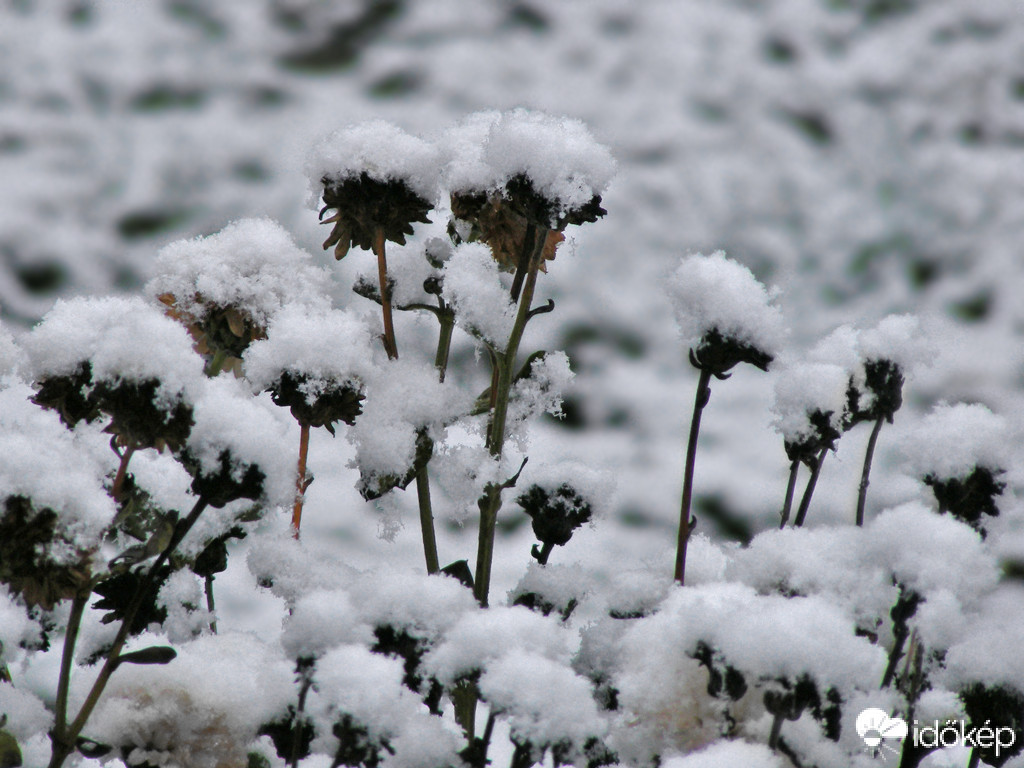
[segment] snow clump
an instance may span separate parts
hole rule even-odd
[[[980,404],[942,404],[938,405],[902,440],[900,448],[906,459],[906,465],[914,475],[920,478],[931,476],[942,479],[965,479],[977,468],[986,468],[996,475],[1008,466],[1008,435],[1005,420]]]

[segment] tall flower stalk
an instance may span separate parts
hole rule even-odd
[[[689,358],[691,365],[700,371],[687,444],[674,570],[674,580],[681,585],[685,583],[687,546],[696,521],[691,515],[695,462],[702,413],[710,398],[710,384],[712,377],[722,380],[727,379],[736,365],[744,362],[766,371],[784,335],[781,316],[777,308],[770,305],[770,296],[746,267],[730,260],[721,251],[708,256],[699,254],[686,257],[673,275],[668,287],[682,335],[691,343]]]

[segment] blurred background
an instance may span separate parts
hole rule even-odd
[[[30,326],[61,296],[139,291],[161,246],[176,239],[215,232],[239,216],[276,218],[345,285],[359,253],[337,266],[319,247],[323,239],[302,167],[309,146],[336,127],[379,116],[429,138],[473,110],[524,107],[582,119],[617,158],[620,172],[604,200],[608,217],[571,234],[541,289],[558,302],[557,312],[531,325],[532,346],[567,349],[579,376],[562,421],[541,426],[534,455],[571,455],[617,476],[616,519],[637,530],[674,531],[685,437],[695,382],[660,286],[683,253],[723,249],[780,290],[796,353],[840,323],[872,324],[889,312],[912,312],[926,318],[944,350],[934,366],[907,383],[908,421],[939,399],[981,401],[1019,425],[1022,416],[1024,283],[1024,5],[1020,0],[595,0],[0,0],[0,317],[8,329]],[[788,468],[781,439],[771,428],[771,376],[751,369],[714,388],[704,427],[697,485],[701,531],[740,542],[777,520]],[[820,482],[812,522],[850,520],[867,428],[845,437]],[[870,505],[877,509],[922,493],[900,470],[894,445],[902,413],[888,441],[884,430]],[[472,365],[472,345],[463,339],[459,358]],[[364,301],[339,288],[342,305]],[[344,456],[320,474],[344,469]]]

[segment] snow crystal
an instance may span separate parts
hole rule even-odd
[[[177,647],[178,656],[167,665],[123,665],[112,678],[89,723],[89,736],[101,742],[126,748],[130,763],[146,762],[207,768],[244,762],[248,746],[260,725],[281,716],[295,697],[291,663],[277,655],[253,637],[233,632],[207,636]],[[131,651],[153,643],[154,637],[138,637],[127,650]]]
[[[942,480],[953,479],[964,479],[977,468],[985,468],[995,472],[1009,467],[1009,450],[1007,429],[1004,420],[981,404],[954,404],[939,404],[914,428],[900,442],[900,451],[905,456],[907,468],[918,478],[930,475]]]
[[[694,752],[682,757],[672,757],[662,762],[663,768],[717,768],[739,766],[746,768],[782,768],[784,764],[782,758],[764,745],[735,740],[718,741],[697,752]]]
[[[874,328],[861,331],[858,342],[862,359],[866,361],[879,360],[889,360],[899,365],[904,375],[908,375],[915,367],[930,364],[936,353],[935,345],[924,333],[918,318],[911,315],[890,315],[881,320]]]
[[[361,414],[346,436],[358,449],[355,462],[365,477],[403,476],[413,464],[418,429],[427,428],[430,437],[436,441],[442,438],[445,425],[469,409],[469,396],[450,382],[439,383],[436,368],[429,364],[403,359],[389,362],[379,368],[366,382],[366,396]]]
[[[78,560],[83,552],[96,547],[104,529],[114,520],[115,505],[104,489],[103,480],[106,469],[61,423],[55,413],[41,409],[28,400],[34,393],[27,385],[17,384],[0,391],[0,457],[0,500],[16,495],[29,498],[37,511],[47,507],[57,513],[57,528],[64,545],[55,545],[47,551],[48,558],[59,563],[70,563]]]
[[[444,683],[449,685],[461,676],[487,668],[492,661],[517,648],[526,649],[555,661],[567,661],[569,656],[568,633],[556,619],[543,617],[524,607],[510,607],[493,606],[485,611],[476,611],[466,614],[450,629],[441,642],[423,658],[424,669]]]
[[[958,688],[976,682],[989,686],[1004,685],[1019,689],[1024,677],[1024,658],[1019,651],[1024,645],[1024,613],[1022,609],[1024,593],[1018,586],[1006,586],[977,604],[980,615],[972,621],[969,634],[950,648],[945,659],[950,683]]]
[[[667,289],[674,304],[676,317],[684,342],[694,348],[707,333],[715,329],[724,337],[748,344],[775,357],[786,334],[780,310],[769,303],[776,293],[767,291],[755,278],[748,268],[726,257],[724,251],[718,251],[709,256],[697,254],[684,257],[681,264],[669,280]]]
[[[568,357],[563,351],[547,352],[531,363],[529,375],[522,378],[513,385],[509,405],[509,422],[523,422],[536,415],[547,413],[556,417],[562,417],[562,395],[570,386],[575,376],[570,366]]]
[[[438,149],[428,142],[409,134],[392,124],[382,120],[374,120],[338,130],[318,143],[311,152],[306,164],[306,171],[310,182],[311,198],[314,202],[319,200],[324,176],[335,182],[358,176],[364,172],[377,181],[403,181],[417,194],[428,201],[437,199],[440,180],[440,158]]]
[[[157,276],[146,285],[146,292],[155,296],[170,294],[175,297],[175,308],[190,319],[201,322],[213,308],[235,308],[245,311],[258,326],[265,326],[272,315],[287,305],[311,307],[324,304],[330,279],[328,271],[313,265],[311,256],[295,245],[290,235],[278,224],[268,219],[241,219],[210,236],[173,242],[160,251],[157,261]]]
[[[187,568],[173,572],[158,592],[157,605],[166,608],[167,616],[160,626],[171,644],[186,642],[210,628],[210,622],[217,617],[207,610],[203,589],[197,576]]]
[[[456,322],[469,332],[480,337],[498,349],[504,349],[515,322],[516,305],[511,302],[510,289],[504,280],[490,249],[482,243],[467,243],[458,246],[443,269],[443,297],[456,311]]]
[[[470,114],[444,132],[440,145],[440,149],[444,164],[444,179],[446,186],[454,192],[487,192],[500,182],[495,171],[484,160],[484,149],[489,133],[502,116],[499,111],[489,110]]]
[[[513,737],[520,741],[527,740],[537,747],[569,741],[579,749],[588,739],[603,736],[607,726],[599,716],[589,681],[577,675],[567,666],[525,649],[517,648],[487,666],[478,684],[482,697],[498,712],[507,718]]]
[[[721,653],[727,663],[756,679],[786,677],[795,680],[806,673],[822,688],[834,685],[844,688],[857,688],[865,680],[879,680],[886,663],[884,651],[862,638],[855,637],[853,621],[830,601],[816,596],[788,598],[776,595],[757,595],[750,587],[734,584],[712,584],[673,590],[657,615],[637,621],[624,641],[624,651],[629,657],[628,665],[648,669],[647,679],[660,677],[654,670],[674,654],[694,653],[700,640]]]
[[[790,364],[781,368],[775,382],[775,399],[772,409],[776,416],[774,425],[788,443],[803,443],[819,435],[818,429],[811,423],[810,416],[815,413],[829,414],[828,425],[838,433],[843,431],[849,380],[849,373],[837,364],[807,362]]]
[[[482,154],[483,165],[475,164],[456,169],[454,174],[467,184],[464,191],[485,191],[501,188],[516,175],[525,175],[538,193],[557,204],[562,212],[580,208],[605,191],[615,172],[615,163],[608,149],[596,141],[585,124],[575,119],[555,117],[522,109],[517,109],[503,114],[489,126]],[[481,124],[491,119],[488,114],[479,119]]]
[[[370,628],[359,620],[357,612],[348,594],[341,590],[316,590],[300,598],[295,604],[293,611],[286,621],[282,641],[285,652],[292,659],[315,657],[342,643],[372,642]]]
[[[304,391],[308,399],[313,399],[328,388],[359,382],[366,377],[372,366],[373,348],[370,331],[366,325],[349,312],[325,308],[315,310],[299,307],[285,307],[268,325],[266,339],[254,341],[243,356],[245,374],[256,392],[272,387],[287,372],[305,377]]]
[[[116,382],[158,380],[157,394],[161,405],[169,406],[183,398],[188,401],[195,399],[202,376],[203,360],[194,352],[188,332],[178,323],[165,316],[159,309],[139,298],[108,297],[58,300],[52,309],[24,340],[24,347],[29,359],[32,378],[38,381],[49,377],[73,374],[84,361],[91,364],[93,381]]]
[[[11,683],[2,683],[0,687],[0,720],[6,715],[6,722],[2,728],[16,738],[19,742],[24,742],[34,736],[47,733],[53,724],[53,716],[39,698],[34,694]]]
[[[413,636],[432,640],[457,623],[461,616],[476,609],[477,604],[470,591],[456,579],[450,577],[387,569],[378,569],[365,573],[351,582],[349,588],[361,620],[374,627],[387,626],[406,631]]]
[[[402,661],[370,652],[362,646],[344,645],[329,652],[317,662],[314,675],[316,686],[311,692],[307,709],[323,734],[328,734],[343,713],[355,718],[355,725],[366,728],[372,740],[385,738],[391,747],[383,756],[382,768],[428,768],[455,763],[461,740],[437,718],[427,713],[418,697],[402,685],[404,671]],[[321,737],[314,742],[314,748],[334,754],[337,749],[337,739]]]
[[[195,423],[188,440],[188,449],[191,456],[196,459],[203,474],[216,474],[221,468],[220,458],[223,451],[229,450],[234,470],[240,479],[250,465],[257,467],[264,475],[262,497],[269,504],[288,505],[294,497],[295,489],[292,462],[282,461],[281,446],[290,444],[285,426],[276,417],[268,400],[255,399],[244,389],[241,382],[227,376],[206,380],[203,392],[196,402],[194,412]]]

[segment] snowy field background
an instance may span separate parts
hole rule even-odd
[[[907,501],[931,502],[931,492],[908,469],[909,434],[939,401],[981,403],[1007,420],[1008,484],[990,535],[1004,562],[1024,564],[1024,516],[1016,497],[1024,486],[1024,346],[1024,5],[1018,0],[680,0],[672,2],[465,0],[258,0],[107,2],[4,0],[0,6],[0,319],[17,336],[49,310],[57,297],[137,293],[153,273],[157,251],[177,239],[212,234],[239,217],[270,216],[337,276],[336,305],[359,307],[367,302],[344,289],[373,259],[356,250],[340,265],[319,247],[323,239],[303,168],[308,151],[324,134],[350,123],[381,117],[428,138],[475,110],[525,107],[580,119],[612,150],[619,171],[603,202],[608,216],[573,233],[541,283],[539,299],[555,298],[556,312],[530,325],[528,347],[567,350],[577,376],[561,421],[547,420],[532,431],[531,466],[568,456],[615,479],[608,514],[553,556],[606,574],[643,564],[671,573],[685,438],[697,375],[687,361],[664,286],[683,254],[722,249],[779,290],[792,354],[799,355],[842,322],[869,328],[890,312],[918,315],[939,350],[931,365],[914,370],[894,425],[882,430],[868,501],[868,517]],[[719,542],[741,542],[777,524],[789,465],[770,410],[775,375],[744,367],[714,391],[704,419],[696,478],[697,531]],[[382,562],[419,567],[422,561],[412,490],[375,505],[359,498],[346,441],[314,430],[303,535],[357,570]],[[851,523],[868,427],[860,426],[827,458],[807,525]],[[222,621],[276,639],[281,604],[255,588],[242,556],[222,578]],[[518,582],[529,560],[530,526],[506,504],[492,590],[496,601]],[[440,526],[441,560],[474,558],[475,524]],[[457,334],[453,365],[475,390],[487,385],[470,338]],[[715,575],[718,551],[700,542],[692,553],[695,578]],[[401,336],[430,344],[431,327],[402,316]],[[410,241],[410,254],[445,227],[437,216]],[[299,431],[293,423],[281,454],[290,462]]]

